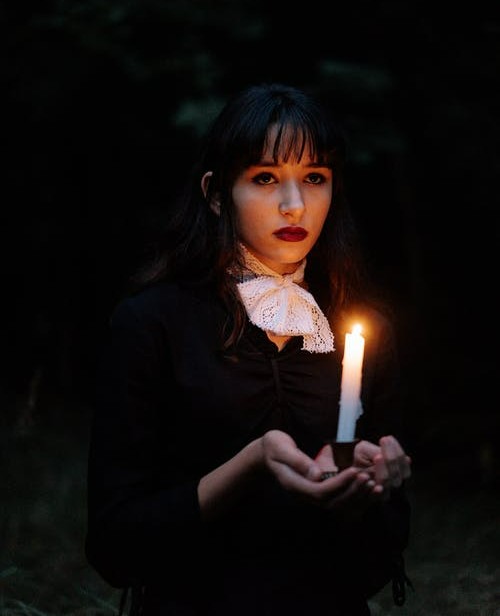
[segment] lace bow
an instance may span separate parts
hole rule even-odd
[[[322,353],[334,351],[334,339],[328,321],[312,295],[298,284],[303,281],[306,259],[302,262],[294,273],[282,275],[270,269],[253,256],[243,245],[242,247],[245,263],[245,271],[241,274],[243,280],[236,285],[251,322],[261,329],[280,335],[303,336],[303,350]]]

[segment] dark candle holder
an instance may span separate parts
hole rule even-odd
[[[355,439],[351,441],[338,441],[334,440],[328,441],[332,448],[335,463],[339,470],[340,471],[345,469],[353,465],[354,457],[354,449],[356,445],[361,439]]]

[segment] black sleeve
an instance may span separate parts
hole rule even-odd
[[[157,562],[167,559],[189,558],[188,542],[195,541],[200,522],[196,480],[191,479],[173,484],[164,474],[159,463],[160,452],[169,436],[158,430],[158,415],[168,413],[165,401],[172,372],[169,368],[168,344],[162,322],[143,310],[136,310],[131,301],[126,299],[116,310],[111,321],[109,345],[103,359],[100,374],[96,409],[91,430],[88,464],[88,530],[86,540],[86,554],[89,562],[111,586],[120,587],[140,583],[142,577],[151,575]]]

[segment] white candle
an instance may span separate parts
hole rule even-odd
[[[356,422],[362,411],[360,395],[361,391],[362,367],[364,352],[364,345],[365,341],[361,333],[361,325],[357,324],[352,328],[352,333],[346,333],[345,346],[342,367],[342,373],[339,417],[337,433],[337,441],[341,442],[352,441],[355,437],[355,430]]]

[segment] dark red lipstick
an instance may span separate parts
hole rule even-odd
[[[291,226],[283,227],[273,233],[279,239],[284,241],[293,242],[303,241],[307,237],[308,233],[306,230],[301,227]]]

